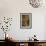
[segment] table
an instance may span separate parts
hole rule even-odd
[[[45,43],[46,44],[46,40],[39,40],[39,41],[29,41],[29,40],[9,40],[7,43],[16,45],[16,46],[20,46],[20,44],[23,44],[23,46],[37,46],[37,45],[44,44]],[[45,46],[46,46],[46,45]]]

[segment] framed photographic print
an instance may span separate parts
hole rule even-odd
[[[23,29],[31,29],[32,27],[32,13],[20,13],[20,28]]]

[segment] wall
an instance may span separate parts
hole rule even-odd
[[[28,40],[29,39],[29,37],[32,37],[35,34],[37,35],[37,37],[39,40],[44,40],[45,39],[45,34],[46,34],[45,32],[45,28],[44,27],[45,27],[45,15],[46,15],[45,11],[46,12],[46,9],[45,8],[33,8],[30,5],[28,0],[0,0],[0,19],[1,17],[6,16],[6,17],[13,17],[13,22],[12,22],[12,25],[10,29],[10,31],[8,31],[8,33],[10,35],[10,37],[12,37],[13,39],[16,39],[16,40]],[[20,29],[20,13],[32,13],[32,29]],[[0,36],[0,39],[4,39],[4,37],[2,37],[3,36],[2,33],[4,34],[3,31],[0,31],[0,34],[1,36]],[[44,33],[45,33],[45,34]]]

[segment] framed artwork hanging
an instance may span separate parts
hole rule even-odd
[[[23,29],[31,29],[32,27],[32,13],[20,13],[20,28]]]

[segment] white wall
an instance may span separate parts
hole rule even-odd
[[[44,40],[45,39],[45,35],[46,33],[45,33],[45,28],[44,28],[45,27],[45,15],[46,15],[45,11],[46,12],[46,9],[45,8],[32,8],[29,3],[29,1],[28,0],[0,0],[0,15],[1,17],[6,16],[7,17],[8,16],[8,17],[13,17],[13,22],[12,22],[12,25],[10,31],[8,31],[8,34],[10,34],[10,37],[14,37],[14,39],[16,39],[16,40],[26,40],[29,39],[29,37],[32,37],[35,34],[37,35],[37,37],[39,40]],[[20,29],[20,13],[32,13],[32,29]],[[0,39],[2,39],[4,37],[0,36]],[[2,35],[1,33],[2,33],[2,31],[0,32],[0,35]],[[13,35],[11,36],[11,35]],[[45,33],[45,34],[44,34]]]

